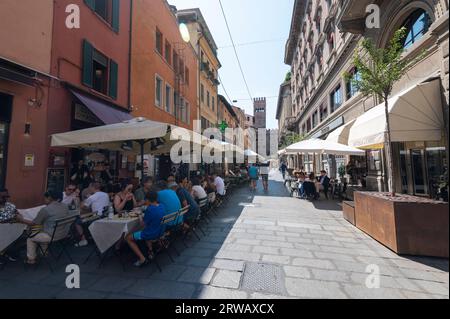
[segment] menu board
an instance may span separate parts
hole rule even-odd
[[[50,189],[55,190],[59,192],[63,192],[65,187],[66,181],[66,170],[63,168],[50,168],[48,169],[47,170],[47,176],[46,189],[48,190]]]

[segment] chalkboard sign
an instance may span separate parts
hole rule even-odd
[[[50,189],[55,190],[59,192],[63,192],[65,187],[66,181],[66,170],[63,168],[51,168],[47,169],[47,184],[46,182],[47,187],[46,190]]]

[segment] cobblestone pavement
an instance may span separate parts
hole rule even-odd
[[[0,298],[213,298],[375,298],[449,298],[449,283],[448,260],[418,257],[400,257],[345,221],[337,202],[322,200],[314,203],[289,197],[277,171],[271,173],[270,191],[266,194],[260,189],[254,193],[245,187],[236,191],[227,206],[220,211],[210,224],[204,227],[206,234],[200,241],[193,239],[189,242],[189,249],[177,244],[181,253],[173,263],[164,255],[159,257],[164,271],[159,272],[153,264],[140,270],[127,265],[124,271],[117,259],[109,258],[101,269],[97,268],[98,261],[94,258],[86,265],[81,264],[81,289],[68,290],[65,286],[66,275],[63,262],[52,274],[44,263],[36,269],[25,269],[20,263],[8,264],[4,270],[0,270]],[[367,289],[366,282],[377,283],[369,279],[367,269],[379,269],[379,288]],[[81,262],[93,247],[71,250],[76,260]]]

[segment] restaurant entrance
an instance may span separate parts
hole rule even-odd
[[[5,187],[6,174],[7,164],[7,155],[9,135],[9,126],[11,121],[12,109],[12,104],[13,96],[1,93],[0,94],[0,188]]]

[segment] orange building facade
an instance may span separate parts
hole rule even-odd
[[[197,57],[190,43],[185,43],[182,39],[176,17],[173,10],[165,0],[135,0],[133,5],[132,49],[131,56],[131,96],[132,114],[136,117],[144,117],[151,120],[172,124],[193,130],[193,121],[197,119]]]

